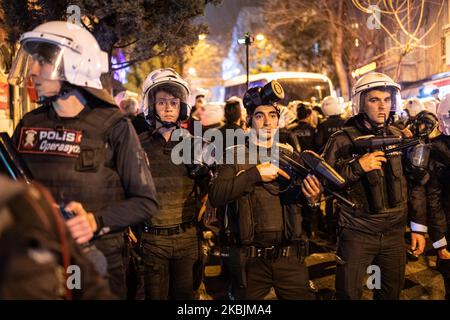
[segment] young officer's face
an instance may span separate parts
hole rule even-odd
[[[155,110],[158,115],[163,122],[175,122],[178,120],[180,112],[180,103],[181,103],[180,99],[175,97],[171,94],[167,92],[163,91],[156,92],[155,101]]]
[[[270,105],[264,105],[262,106],[258,106],[255,110],[252,117],[252,128],[256,130],[257,137],[262,140],[270,140],[273,136],[278,127],[278,115],[274,107]]]
[[[38,60],[34,60],[31,62],[31,66],[29,70],[28,75],[35,87],[37,91],[38,96],[43,97],[50,97],[59,94],[61,87],[61,80],[50,80],[53,69],[52,65],[43,61]]]
[[[364,105],[364,111],[371,120],[377,124],[383,124],[385,120],[389,118],[391,107],[391,93],[383,91],[375,90],[371,90],[373,91],[368,92],[365,98]]]

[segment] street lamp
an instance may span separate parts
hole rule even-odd
[[[263,41],[265,38],[266,37],[262,34],[257,34],[255,38],[257,41]]]
[[[199,34],[198,37],[199,40],[201,41],[206,39],[206,34]]]
[[[245,37],[241,39],[238,39],[238,43],[246,46],[246,72],[247,76],[246,81],[246,87],[248,91],[249,85],[249,46],[254,42],[254,38],[247,32],[245,35]]]
[[[194,67],[190,67],[188,70],[188,74],[194,77],[198,76],[197,75],[196,69]]]

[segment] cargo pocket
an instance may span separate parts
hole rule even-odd
[[[294,241],[302,239],[302,212],[299,206],[293,205],[289,205],[287,206],[283,206],[283,210],[285,225],[286,226],[285,231],[285,235],[288,240]]]
[[[75,170],[82,172],[97,172],[101,164],[101,160],[104,159],[105,146],[103,141],[98,141],[84,138],[80,147],[81,151],[76,163]]]
[[[406,201],[406,182],[404,178],[402,162],[401,157],[397,156],[389,159],[388,161],[386,173],[387,173],[387,187],[389,206],[394,207],[403,202]]]
[[[366,176],[368,184],[370,194],[369,201],[373,210],[373,211],[378,212],[382,210],[383,208],[383,196],[381,178],[382,178],[379,170],[374,170],[367,173]]]

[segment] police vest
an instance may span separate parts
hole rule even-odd
[[[338,116],[330,116],[329,118],[322,123],[324,131],[326,132],[326,141],[333,133],[343,129],[343,128],[345,121]]]
[[[148,157],[152,174],[156,189],[160,209],[160,213],[156,215],[152,215],[150,219],[147,223],[153,227],[168,227],[194,221],[197,213],[197,206],[196,199],[194,195],[194,180],[188,177],[186,168],[184,164],[174,164],[171,158],[172,148],[179,143],[176,141],[171,141],[165,142],[164,138],[156,134],[152,135],[151,131],[147,131],[139,135],[140,142]]]
[[[59,119],[52,107],[44,106],[26,115],[22,121],[23,125],[19,134],[18,149],[31,171],[35,179],[50,189],[51,193],[59,204],[66,204],[71,201],[79,201],[87,211],[94,213],[104,207],[125,199],[125,194],[122,186],[120,177],[114,165],[114,154],[111,146],[108,142],[108,136],[113,127],[124,117],[118,109],[102,107],[82,111],[78,117],[69,119]]]
[[[364,174],[359,181],[352,185],[347,192],[351,200],[357,204],[363,209],[361,212],[375,214],[388,213],[400,211],[406,207],[407,197],[407,183],[404,174],[401,153],[387,157],[387,163],[383,165],[382,170],[374,170]],[[349,127],[342,129],[353,143],[354,139],[362,135],[360,131],[353,127]],[[366,152],[353,147],[354,154],[363,154]],[[391,130],[395,129],[390,127]]]
[[[450,215],[450,137],[442,135],[437,138],[437,140],[432,142],[431,157],[436,164],[433,168],[438,179],[441,185],[442,193],[441,197],[443,206],[448,218]],[[448,219],[448,223],[450,226],[450,220]]]
[[[221,210],[226,215],[221,218],[228,220],[223,224],[225,228],[224,233],[234,233],[232,244],[243,245],[252,245],[256,232],[275,231],[283,232],[286,240],[294,242],[302,239],[302,219],[300,207],[296,204],[287,204],[283,203],[283,199],[281,199],[282,206],[274,205],[280,202],[280,198],[283,194],[279,194],[280,188],[271,184],[267,184],[267,190],[262,192],[261,188],[254,188],[250,192],[245,194],[237,200],[228,204]],[[264,193],[262,196],[270,197],[273,204],[267,212],[273,213],[264,217],[260,216],[261,212],[256,212],[255,207],[255,191]],[[244,164],[235,164],[235,175],[244,170],[249,170],[254,165]],[[281,215],[282,221],[281,230],[279,222],[280,217],[275,215]],[[264,220],[265,226],[256,226]],[[246,149],[246,159],[248,159],[248,149]],[[225,229],[230,228],[230,230]]]

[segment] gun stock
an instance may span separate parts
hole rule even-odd
[[[284,170],[291,176],[291,180],[294,181],[298,179],[305,179],[310,174],[314,175],[321,180],[325,193],[329,195],[333,196],[343,202],[348,206],[355,209],[358,206],[332,189],[342,189],[345,185],[345,179],[341,176],[327,163],[320,157],[309,151],[304,151],[298,156],[305,162],[306,166],[303,165],[284,152],[280,152],[280,157],[279,161],[280,167]]]
[[[0,132],[0,172],[1,172],[9,176],[14,180],[19,180],[24,181],[28,184],[30,184],[32,180],[32,176],[31,173],[17,151],[13,144],[12,140],[6,132]]]

